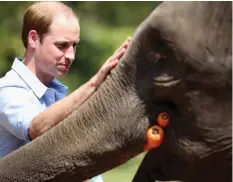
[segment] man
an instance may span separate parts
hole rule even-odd
[[[97,73],[86,83],[66,97],[67,87],[58,81],[56,78],[66,75],[71,65],[75,58],[76,45],[79,41],[80,37],[80,28],[77,16],[70,8],[60,2],[40,2],[34,4],[28,8],[24,16],[22,31],[22,40],[26,50],[23,59],[15,58],[12,68],[4,77],[0,79],[0,158],[15,150],[30,141],[41,135],[56,125],[69,115],[72,111],[90,97],[101,84],[104,80],[109,71],[117,65],[119,59],[124,53],[129,44],[130,40],[125,41],[115,54],[107,60]]]

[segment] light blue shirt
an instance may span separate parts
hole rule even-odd
[[[59,100],[64,98],[66,96],[68,87],[64,85],[56,79],[53,79],[51,83],[47,87],[17,58],[16,57],[10,71],[6,73],[4,77],[0,79],[0,158],[4,156],[17,149],[25,144],[30,141],[28,134],[28,129],[31,122],[37,115],[49,106]],[[99,175],[91,179],[92,182],[103,182],[101,175]]]
[[[30,140],[28,136],[28,129],[31,122],[37,115],[50,105],[66,96],[68,88],[64,85],[60,83],[57,79],[54,79],[48,87],[43,84],[20,60],[16,58],[13,63],[12,68],[4,77],[0,79],[0,157],[4,156],[23,145]]]

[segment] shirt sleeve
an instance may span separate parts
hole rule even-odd
[[[21,88],[17,88],[13,87],[14,88],[6,88],[1,90],[0,93],[0,125],[8,132],[12,134],[21,140],[30,141],[30,139],[28,136],[28,129],[31,122],[34,118],[36,116],[41,112],[41,110],[35,102],[35,98],[34,101],[31,96],[31,92],[25,89]]]

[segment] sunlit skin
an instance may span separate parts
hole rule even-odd
[[[69,70],[71,65],[75,58],[76,46],[80,39],[80,28],[79,24],[77,20],[74,16],[70,16],[66,17],[67,16],[60,14],[62,15],[55,16],[52,24],[51,24],[49,32],[44,36],[42,42],[37,32],[33,30],[29,32],[29,43],[31,48],[34,52],[33,57],[31,62],[27,65],[31,71],[33,71],[40,80],[45,84],[51,82],[54,77],[58,78],[67,74]]]

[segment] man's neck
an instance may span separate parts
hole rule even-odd
[[[38,68],[36,67],[35,60],[33,56],[28,54],[27,51],[26,51],[22,60],[23,64],[40,80],[43,84],[47,86],[54,78],[55,77],[52,77],[47,74],[46,74]]]

